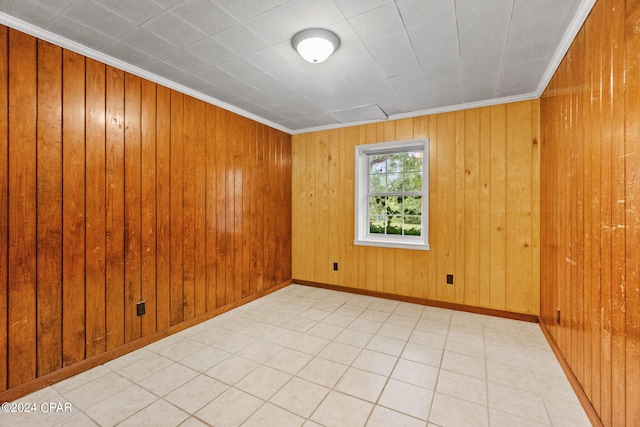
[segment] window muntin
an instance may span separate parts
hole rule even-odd
[[[356,146],[356,228],[355,244],[420,249],[429,249],[428,238],[428,139],[414,140]]]

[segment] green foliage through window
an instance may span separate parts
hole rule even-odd
[[[422,151],[401,152],[369,155],[369,232],[373,234],[420,236],[422,227],[422,200],[423,170]]]

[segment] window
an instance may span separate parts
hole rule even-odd
[[[355,207],[355,245],[361,245],[426,250],[430,249],[428,241],[428,182],[429,176],[428,139],[413,140],[362,145],[356,146]]]

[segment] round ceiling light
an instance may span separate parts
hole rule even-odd
[[[329,30],[318,28],[312,28],[298,32],[292,39],[292,44],[295,50],[307,61],[313,63],[319,63],[324,61],[338,48],[340,41],[337,35]]]

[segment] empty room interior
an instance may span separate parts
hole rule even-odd
[[[639,426],[640,418],[640,1],[629,0],[1,0],[0,5],[0,410],[0,426],[424,426]]]

